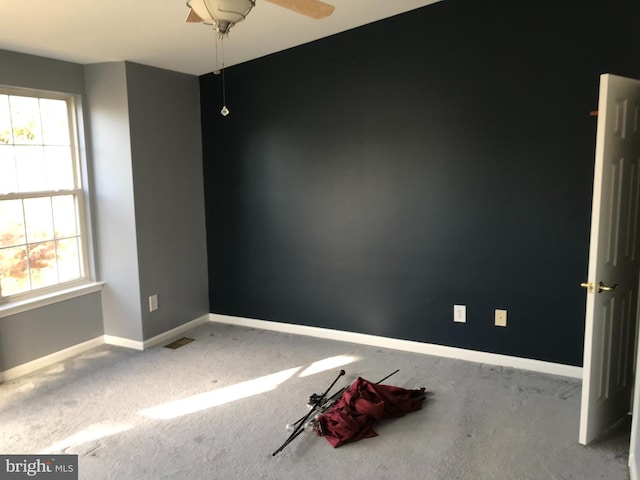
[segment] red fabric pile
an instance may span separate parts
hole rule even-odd
[[[346,443],[377,436],[371,425],[383,418],[390,418],[403,416],[407,413],[421,409],[425,394],[425,388],[410,390],[399,387],[372,383],[358,376],[356,381],[346,390],[337,402],[324,413],[318,417],[318,428],[319,434],[326,437],[329,442],[334,448]]]

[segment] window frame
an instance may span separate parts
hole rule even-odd
[[[68,195],[74,198],[77,211],[77,215],[79,247],[78,251],[81,273],[80,277],[70,280],[43,287],[33,288],[27,291],[5,296],[3,296],[0,285],[0,310],[16,305],[25,305],[45,298],[47,304],[58,294],[68,298],[69,292],[82,291],[83,287],[95,285],[92,261],[91,235],[90,218],[87,213],[89,209],[89,191],[86,156],[83,147],[84,143],[80,96],[75,94],[51,91],[42,89],[32,89],[0,85],[0,95],[28,97],[42,99],[63,100],[66,104],[71,157],[73,164],[73,188],[57,190],[52,190],[0,193],[0,200],[6,200],[36,198],[51,198]]]

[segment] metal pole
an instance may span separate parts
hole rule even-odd
[[[299,435],[302,430],[305,421],[314,413],[316,408],[322,403],[328,393],[338,380],[346,373],[344,370],[340,370],[339,374],[318,400],[316,402],[312,407],[310,411],[307,415],[303,417],[294,430],[284,443],[271,455],[273,456],[277,455],[281,451],[294,439]]]

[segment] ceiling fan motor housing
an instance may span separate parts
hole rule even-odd
[[[255,5],[255,0],[188,0],[187,4],[202,20],[206,24],[214,26],[217,32],[221,35],[227,34],[232,26],[244,19]]]

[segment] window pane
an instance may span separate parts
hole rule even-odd
[[[6,95],[0,95],[0,145],[5,144],[9,144],[13,143],[13,139],[11,129],[11,124],[9,104],[9,97]]]
[[[32,288],[40,288],[56,284],[58,283],[58,279],[56,262],[55,243],[52,241],[39,243],[28,245],[29,255],[29,264]]]
[[[47,188],[46,173],[43,148],[40,146],[17,146],[15,149],[16,163],[18,175],[18,182],[19,192],[42,191]]]
[[[73,161],[70,146],[44,146],[44,156],[47,167],[47,189],[52,190],[74,189]]]
[[[73,195],[66,195],[62,196],[57,196],[52,198],[53,214],[53,218],[55,229],[55,238],[58,239],[68,237],[73,237],[78,235],[77,212],[75,199]]]
[[[40,99],[40,103],[42,127],[44,139],[44,144],[51,145],[70,145],[67,105],[67,101],[52,99]]]
[[[28,272],[27,256],[26,247],[22,247],[0,248],[0,278],[2,294],[4,296],[12,295],[25,292],[30,290],[30,282]]]
[[[26,242],[25,238],[24,221],[22,207],[22,200],[10,200],[0,201],[0,247],[6,247],[24,244]]]
[[[42,140],[39,109],[39,103],[37,98],[14,96],[10,96],[10,107],[14,138],[15,144],[42,144]]]
[[[13,193],[18,192],[17,174],[14,153],[14,147],[10,145],[3,145],[0,138],[0,194]]]
[[[60,240],[56,242],[57,248],[57,257],[59,281],[61,282],[70,281],[81,277],[80,258],[78,240],[78,238],[72,238],[70,239]]]
[[[52,240],[54,237],[51,197],[46,197],[42,198],[36,198],[24,199],[24,206],[27,240],[30,243],[45,240]]]
[[[84,219],[78,214],[82,209],[83,195],[77,155],[73,119],[70,114],[73,103],[72,98],[41,98],[27,96],[0,86],[0,288],[0,298],[24,293],[85,277],[86,241],[81,235]]]

